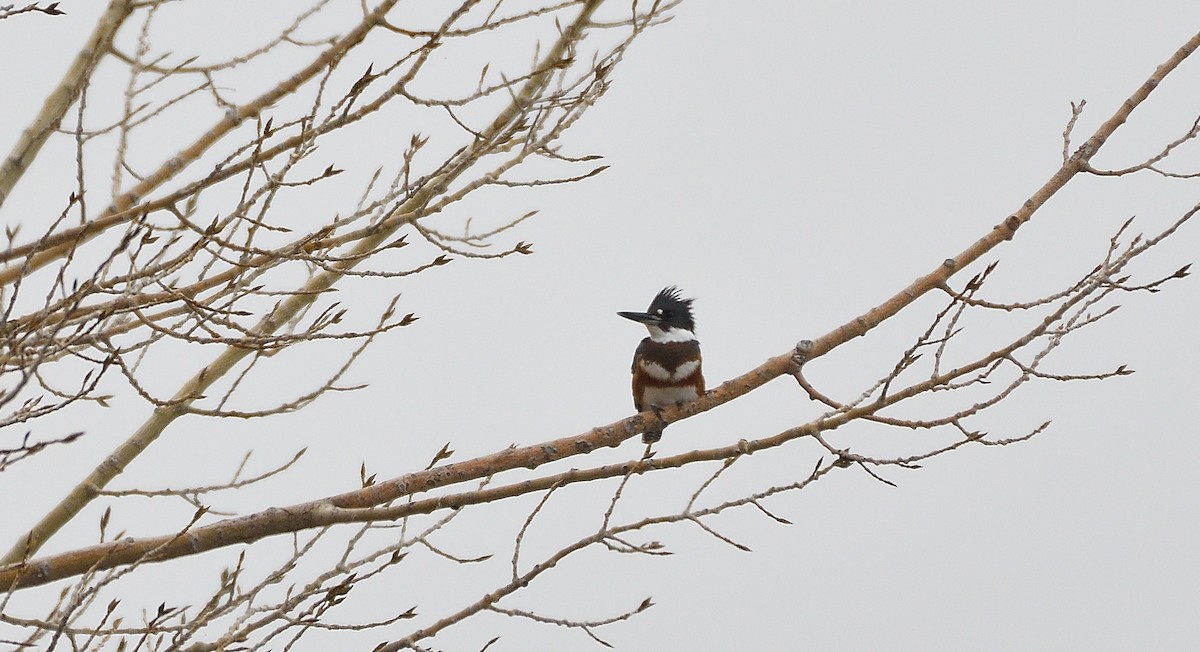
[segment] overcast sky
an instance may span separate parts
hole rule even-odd
[[[533,243],[536,254],[491,262],[458,261],[405,287],[401,308],[422,320],[379,343],[351,376],[370,389],[331,397],[298,414],[254,422],[182,421],[132,468],[121,486],[210,481],[232,465],[251,447],[267,466],[305,445],[311,451],[289,482],[246,497],[246,511],[355,489],[361,463],[384,478],[420,468],[448,440],[460,459],[584,431],[630,415],[629,358],[644,332],[614,312],[643,309],[658,289],[676,283],[695,304],[706,375],[713,386],[859,315],[974,242],[1021,205],[1058,168],[1071,102],[1088,101],[1076,133],[1081,141],[1200,26],[1200,4],[1193,2],[874,3],[685,1],[672,21],[643,35],[613,75],[614,87],[565,140],[578,153],[602,154],[611,169],[585,183],[513,194],[488,210],[511,215],[540,210],[514,237]],[[1126,363],[1136,374],[1098,383],[1038,383],[973,425],[997,438],[1022,435],[1048,419],[1054,425],[1031,441],[1005,447],[968,447],[911,471],[881,470],[897,487],[848,471],[767,503],[788,527],[747,510],[716,519],[721,532],[754,549],[746,554],[684,525],[653,532],[676,555],[651,559],[597,553],[566,564],[513,603],[557,617],[602,618],[653,595],[655,608],[597,632],[619,650],[1192,650],[1200,648],[1200,494],[1193,465],[1200,453],[1195,416],[1199,287],[1189,278],[1156,293],[1122,297],[1122,310],[1054,353],[1049,371],[1096,374]],[[1156,233],[1200,200],[1196,180],[1077,179],[983,263],[1001,261],[987,298],[1001,302],[1028,300],[1063,287],[1095,266],[1120,223],[1136,215],[1133,231]],[[43,97],[90,26],[88,3],[63,2],[69,16],[0,22],[3,152]],[[786,377],[743,399],[666,430],[662,455],[770,435],[821,414]],[[143,419],[148,409],[131,402],[123,415],[97,417],[89,437],[47,461],[56,472],[15,469],[2,489],[31,497],[4,510],[5,531],[25,528]],[[1200,112],[1200,61],[1194,57],[1171,76],[1095,161],[1113,169],[1137,162],[1187,130]],[[812,363],[808,377],[829,394],[849,401],[882,375],[943,302],[920,300],[889,325]],[[497,632],[505,637],[490,650],[594,648],[580,633],[489,617],[470,622],[436,639],[434,649],[477,650]],[[730,498],[804,476],[821,452],[803,440],[741,462],[715,491]],[[526,500],[464,516],[460,540],[445,540],[456,555],[497,554],[502,578],[513,530],[535,503]],[[576,486],[554,505],[536,546],[569,542],[599,525],[605,491]],[[375,588],[379,600],[408,604],[406,582],[439,587],[419,610],[431,617],[479,593],[455,593],[432,563]],[[646,479],[634,495],[651,511],[680,507],[710,468]],[[1200,224],[1191,224],[1133,270],[1144,281],[1196,260]],[[923,450],[925,435],[847,427],[835,440],[862,454]],[[193,562],[145,572],[147,587],[177,581],[183,567],[207,587],[212,568]],[[971,339],[986,353],[1017,321],[978,321]],[[56,551],[94,542],[95,516],[63,532]],[[35,205],[36,187],[23,187],[3,218]],[[192,35],[215,35],[242,10],[231,6],[220,24],[194,25]],[[131,513],[121,526],[139,534],[165,531]],[[303,371],[301,358],[279,362],[281,384]],[[636,457],[642,450],[630,443],[596,461]],[[1200,171],[1194,146],[1172,170]],[[375,632],[351,641],[367,648],[391,634]]]

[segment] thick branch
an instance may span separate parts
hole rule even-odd
[[[0,168],[0,206],[4,205],[5,200],[39,152],[46,141],[59,125],[66,112],[75,101],[83,87],[88,81],[103,52],[109,48],[116,33],[133,10],[130,0],[112,0],[97,24],[95,29],[58,85],[47,98],[41,112],[26,129]]]

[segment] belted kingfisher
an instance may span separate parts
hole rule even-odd
[[[701,353],[699,343],[694,334],[695,325],[691,310],[693,299],[682,299],[678,288],[672,286],[664,289],[656,295],[646,312],[617,312],[620,316],[646,325],[650,335],[641,341],[635,352],[632,367],[632,389],[635,408],[640,412],[695,400],[706,391],[701,368]],[[643,432],[643,443],[650,444],[658,441],[662,434],[661,430]]]

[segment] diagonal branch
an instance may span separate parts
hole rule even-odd
[[[6,199],[40,151],[45,142],[59,125],[67,111],[73,104],[90,77],[103,52],[110,48],[116,33],[134,9],[130,0],[112,0],[98,21],[95,29],[58,85],[47,98],[41,112],[25,130],[12,151],[0,167],[0,207]]]
[[[1121,272],[1131,260],[1158,244],[1200,211],[1199,204],[1153,238],[1142,239],[1116,257],[1108,259],[1084,286],[1024,334],[979,359],[963,364],[868,402],[858,401],[776,434],[711,449],[695,450],[669,457],[620,462],[584,469],[572,469],[554,474],[416,500],[414,494],[471,479],[470,471],[483,464],[489,481],[498,473],[590,451],[600,445],[614,446],[652,425],[656,427],[652,413],[639,415],[575,436],[424,470],[389,482],[406,486],[408,501],[386,505],[372,504],[373,480],[354,492],[234,518],[191,529],[184,535],[114,541],[0,569],[0,587],[25,588],[98,570],[170,560],[237,544],[247,544],[269,536],[350,523],[372,524],[406,519],[412,516],[465,507],[606,478],[623,478],[622,485],[632,477],[703,462],[724,461],[724,465],[697,489],[684,511],[692,514],[696,499],[723,471],[743,456],[810,436],[838,457],[835,465],[857,464],[872,476],[885,482],[867,466],[894,465],[914,469],[914,463],[973,444],[1001,446],[1031,438],[1049,426],[1048,422],[1021,437],[985,440],[982,433],[968,431],[959,421],[1001,401],[1031,377],[1044,375],[1037,371],[1039,360],[1059,345],[1065,335],[1099,319],[1089,315],[1090,307],[1113,290],[1110,277]],[[933,427],[941,423],[953,425],[962,437],[941,447],[911,456],[887,459],[861,456],[830,445],[822,435],[859,420],[876,418],[878,412],[973,376],[1001,361],[1011,361],[1024,371],[1017,379],[959,413],[935,421],[897,423],[902,427]],[[1029,364],[1016,363],[1015,353],[1043,337],[1050,339]],[[728,382],[704,398],[722,402],[736,385]],[[620,492],[618,488],[605,518],[605,529]],[[814,344],[808,342],[794,353],[799,358]],[[522,463],[510,464],[509,452]],[[433,462],[445,457],[445,448]],[[499,459],[508,466],[499,469]]]

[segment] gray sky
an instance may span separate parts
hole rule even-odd
[[[981,237],[1025,200],[1058,168],[1070,102],[1087,99],[1076,142],[1085,137],[1200,25],[1200,6],[1193,2],[940,3],[732,2],[688,0],[670,22],[642,36],[615,74],[613,88],[565,140],[579,153],[603,154],[611,169],[586,183],[512,194],[468,210],[509,215],[540,209],[514,236],[533,243],[536,255],[491,262],[458,261],[405,287],[401,308],[422,320],[381,342],[351,376],[370,389],[331,397],[297,414],[245,424],[184,420],[121,483],[211,482],[251,447],[265,466],[306,445],[311,452],[289,481],[241,496],[244,511],[353,489],[361,463],[385,478],[421,467],[448,440],[460,459],[584,431],[629,415],[628,361],[643,331],[613,313],[644,308],[658,288],[675,283],[694,298],[707,378],[713,386],[854,318]],[[512,604],[558,617],[601,618],[653,596],[656,606],[638,618],[597,631],[620,650],[747,649],[1196,650],[1200,599],[1200,497],[1191,463],[1200,453],[1194,416],[1198,286],[1188,278],[1157,294],[1122,297],[1123,309],[1055,352],[1049,371],[1093,374],[1127,363],[1137,374],[1098,383],[1035,383],[972,424],[997,438],[1021,435],[1050,418],[1053,426],[1031,441],[1007,447],[967,447],[912,471],[882,470],[894,488],[859,472],[843,472],[766,505],[795,525],[781,526],[751,510],[722,516],[712,525],[755,551],[748,555],[684,525],[653,531],[676,555],[652,559],[596,553],[567,563]],[[1196,182],[1141,178],[1076,180],[984,262],[1001,261],[985,297],[1002,302],[1032,299],[1064,286],[1096,265],[1116,227],[1135,214],[1134,231],[1155,233],[1197,202]],[[773,434],[820,414],[790,379],[779,379],[751,395],[669,429],[659,449],[663,455]],[[893,322],[811,364],[808,377],[830,395],[849,400],[883,374],[943,302],[940,297],[918,301]],[[1115,168],[1137,162],[1185,131],[1200,112],[1200,61],[1192,57],[1134,116],[1094,163]],[[6,507],[4,521],[25,526],[99,460],[148,410],[131,402],[125,416],[98,413],[90,436],[54,460],[55,474],[17,468],[3,482],[34,488],[28,503]],[[36,103],[17,109],[11,97],[40,97],[65,65],[56,39],[21,39],[23,66],[3,65],[5,152]],[[477,649],[497,632],[505,637],[494,649],[590,649],[580,633],[488,617],[438,637],[435,649]],[[739,462],[714,492],[728,498],[798,479],[821,457],[815,444],[801,441]],[[446,546],[462,556],[496,553],[502,578],[512,533],[536,502],[519,500],[465,516]],[[407,586],[423,587],[420,612],[431,617],[480,593],[457,585],[459,572],[435,561],[374,588],[380,607],[408,605]],[[607,491],[581,485],[556,498],[531,547],[559,545],[597,528]],[[624,516],[681,506],[710,468],[645,479],[634,488]],[[832,439],[862,454],[923,450],[936,435],[848,426]],[[1144,281],[1194,261],[1200,225],[1191,224],[1133,270]],[[1005,317],[975,323],[970,339],[985,353],[1020,321]],[[70,3],[70,19],[21,21],[40,30],[87,28],[87,8]],[[94,516],[63,532],[59,550],[94,542]],[[130,533],[160,533],[164,527],[130,511]],[[280,379],[295,377],[303,356],[279,356]],[[1193,146],[1171,169],[1194,172],[1200,165]],[[629,443],[595,461],[637,457],[641,449]],[[166,567],[144,573],[147,588],[172,581]],[[211,570],[199,559],[180,567],[211,584]],[[36,206],[34,188],[23,188],[16,207]],[[374,631],[353,644],[368,645],[390,636]]]

